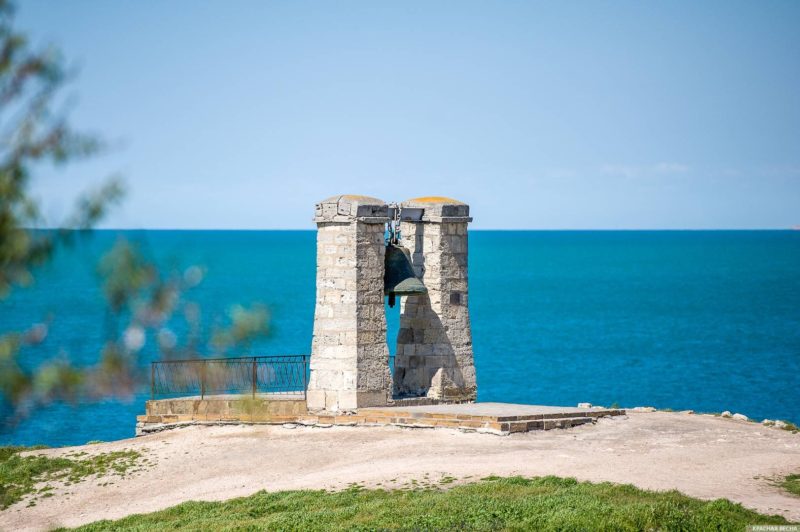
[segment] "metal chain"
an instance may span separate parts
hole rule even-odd
[[[394,203],[394,215],[393,219],[389,221],[388,226],[388,244],[398,245],[399,240],[400,236],[399,222],[400,224],[400,214],[401,208]]]

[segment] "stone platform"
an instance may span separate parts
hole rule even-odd
[[[145,428],[149,425],[159,425],[183,422],[261,422],[282,423],[296,421],[299,417],[307,414],[306,401],[302,393],[290,394],[220,395],[192,396],[145,401],[145,415],[137,416],[137,435],[140,428]]]
[[[227,395],[177,398],[146,401],[146,415],[137,416],[137,436],[187,424],[220,423],[298,424],[312,426],[374,426],[387,425],[422,428],[451,428],[505,435],[514,433],[570,427],[593,422],[599,417],[623,415],[626,411],[618,409],[561,407],[500,403],[473,403],[375,407],[365,408],[343,414],[309,413],[302,394],[289,395],[258,394],[254,396]]]
[[[464,403],[460,404],[443,404],[424,406],[369,408],[358,409],[358,415],[370,419],[391,419],[393,424],[398,424],[473,429],[487,429],[505,434],[559,428],[565,428],[593,422],[599,417],[623,415],[626,411],[617,409],[564,407],[500,403]]]

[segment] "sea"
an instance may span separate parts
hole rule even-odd
[[[737,411],[759,421],[765,418],[800,422],[800,231],[475,231],[469,232],[469,301],[478,384],[478,400],[568,406],[587,401],[596,405],[643,406],[701,412]],[[167,272],[181,273],[197,265],[203,273],[202,282],[183,296],[200,306],[205,324],[223,324],[234,305],[266,304],[270,313],[270,334],[233,354],[256,355],[303,354],[310,353],[315,295],[315,233],[311,231],[96,231],[59,250],[51,262],[35,271],[35,282],[0,301],[0,333],[25,330],[38,323],[48,324],[44,342],[23,352],[22,364],[30,368],[54,357],[65,357],[83,366],[95,363],[106,339],[109,317],[97,268],[99,257],[120,238],[132,242]],[[32,409],[19,419],[0,419],[0,444],[61,446],[133,437],[136,415],[143,413],[150,386],[145,382],[135,395],[52,404]],[[394,353],[400,307],[387,308],[389,350]],[[156,341],[148,336],[138,356],[143,367],[158,356]]]

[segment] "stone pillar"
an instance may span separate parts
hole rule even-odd
[[[429,197],[410,200],[401,204],[401,244],[411,252],[414,269],[429,291],[427,295],[403,297],[401,303],[400,331],[398,335],[394,375],[394,393],[395,397],[422,396],[448,401],[470,401],[476,398],[476,381],[468,305],[467,250],[467,224],[472,220],[469,216],[469,206],[459,201],[440,197]]]
[[[307,399],[309,411],[347,411],[361,407],[386,405],[391,397],[391,377],[389,372],[383,287],[385,246],[384,241],[385,224],[388,220],[388,206],[381,200],[364,196],[345,195],[328,198],[316,205],[317,241],[317,263],[316,304]]]

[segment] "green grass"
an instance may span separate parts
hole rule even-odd
[[[90,476],[102,476],[109,473],[123,476],[136,465],[141,456],[138,452],[126,450],[88,456],[85,452],[73,453],[60,457],[34,456],[21,456],[20,452],[40,449],[44,447],[0,447],[0,510],[4,509],[27,496],[32,495],[28,505],[35,505],[36,496],[48,497],[52,496],[53,486],[47,485],[37,490],[36,485],[42,482],[58,481],[68,485],[82,480]]]
[[[785,425],[781,428],[784,430],[789,431],[793,433],[797,433],[800,432],[800,427],[799,427],[795,424],[789,421],[784,421]]]
[[[787,491],[795,495],[800,496],[800,474],[793,474],[785,477],[783,481],[779,485]]]
[[[675,491],[665,492],[643,491],[632,486],[603,483],[596,484],[555,477],[545,477],[529,479],[519,477],[503,478],[490,477],[479,482],[457,486],[447,490],[434,489],[400,490],[369,490],[358,487],[338,492],[312,491],[260,492],[251,496],[222,502],[189,502],[155,513],[131,516],[117,521],[99,521],[77,529],[86,531],[129,530],[323,530],[338,529],[373,530],[377,529],[430,530],[436,529],[505,530],[744,530],[747,524],[787,524],[783,517],[762,515],[726,500],[702,501],[685,496]]]

